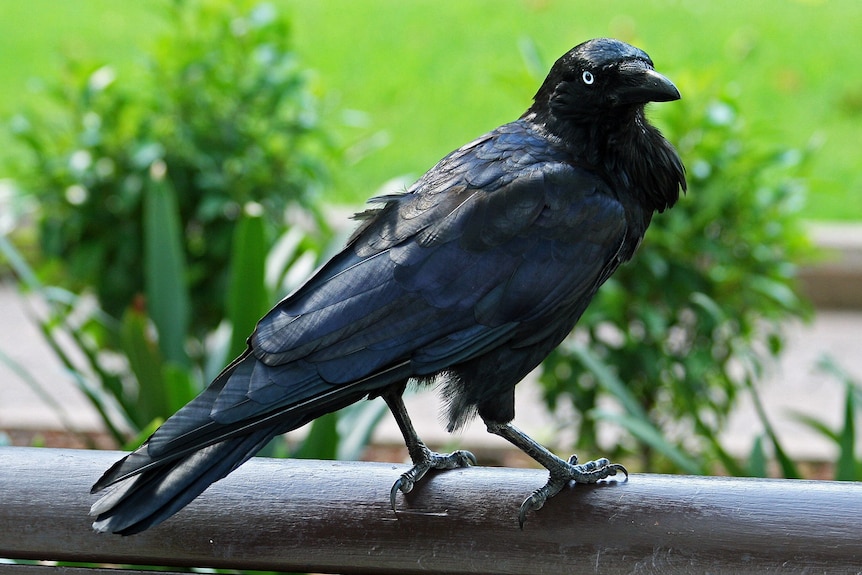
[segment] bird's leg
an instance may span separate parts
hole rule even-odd
[[[399,490],[403,493],[409,493],[417,482],[431,469],[436,469],[440,470],[475,465],[477,461],[474,455],[468,451],[458,450],[448,454],[441,454],[431,451],[420,439],[411,422],[402,398],[403,388],[387,392],[382,395],[390,409],[397,423],[404,438],[409,454],[414,465],[411,469],[404,473],[400,477],[393,485],[390,492],[390,499],[393,511],[396,511],[396,495]]]
[[[612,463],[605,457],[579,465],[577,455],[572,455],[567,462],[559,458],[543,446],[509,423],[503,424],[486,422],[488,431],[506,439],[550,471],[550,476],[546,485],[534,491],[522,504],[519,511],[519,526],[523,528],[527,513],[541,508],[547,500],[557,494],[571,481],[588,484],[597,482],[621,472],[628,477],[628,473],[623,465]]]

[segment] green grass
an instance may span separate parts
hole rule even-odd
[[[102,60],[119,65],[127,70],[139,63],[136,57],[148,38],[159,29],[159,21],[151,5],[137,2],[118,2],[111,0],[29,0],[25,2],[0,1],[0,86],[0,111],[5,116],[19,108],[31,99],[28,88],[34,80],[57,77],[64,55]]]
[[[331,109],[359,110],[367,114],[367,126],[340,130],[348,143],[388,142],[341,171],[332,197],[338,202],[357,205],[390,178],[406,174],[418,176],[444,154],[472,138],[519,115],[528,104],[537,82],[528,78],[518,45],[525,38],[533,39],[547,64],[576,43],[590,37],[610,35],[635,43],[650,52],[658,68],[680,84],[685,97],[706,84],[726,86],[738,93],[743,115],[764,145],[804,147],[814,138],[823,142],[810,165],[811,189],[807,215],[812,219],[862,220],[862,170],[857,168],[862,120],[862,82],[858,33],[862,26],[862,4],[855,0],[731,2],[720,3],[619,0],[604,3],[543,0],[495,1],[292,0],[278,3],[293,13],[295,42],[304,62],[317,71],[319,86]],[[4,54],[0,75],[0,113],[7,115],[31,99],[25,89],[29,77],[55,74],[58,49],[117,62],[121,72],[135,65],[136,46],[144,46],[158,26],[154,4],[87,0],[32,0],[0,3],[0,53]]]

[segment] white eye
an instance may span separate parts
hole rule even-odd
[[[593,84],[595,79],[592,73],[588,71],[584,71],[582,75],[582,79],[585,84],[589,85]]]

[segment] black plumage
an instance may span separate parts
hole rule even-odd
[[[139,449],[111,467],[93,487],[93,493],[112,487],[92,508],[96,530],[131,534],[160,523],[253,455],[273,437],[366,397],[384,396],[398,422],[415,465],[391,489],[393,508],[398,490],[408,492],[429,468],[444,469],[476,462],[467,451],[444,455],[429,452],[414,431],[400,397],[408,380],[441,381],[449,409],[448,428],[454,431],[477,413],[492,432],[509,440],[550,469],[550,481],[524,501],[519,522],[571,480],[590,483],[625,469],[604,459],[581,465],[559,459],[512,426],[515,385],[567,336],[602,283],[636,251],[653,214],[673,206],[685,184],[683,167],[674,149],[644,117],[645,103],[679,99],[679,93],[670,81],[656,72],[647,53],[614,39],[595,39],[575,47],[556,62],[524,115],[447,155],[405,193],[372,199],[375,206],[357,216],[362,222],[345,247],[299,289],[276,305],[257,325],[245,353],[228,366],[203,393],[169,419]]]

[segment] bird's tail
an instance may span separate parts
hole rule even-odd
[[[210,484],[224,477],[250,458],[275,436],[297,428],[318,417],[356,402],[374,390],[407,378],[410,364],[405,362],[350,383],[336,386],[316,381],[298,366],[296,370],[304,380],[305,397],[295,392],[285,403],[256,401],[247,394],[255,379],[270,382],[286,375],[282,372],[292,366],[269,367],[257,360],[250,349],[233,362],[197,397],[170,418],[138,449],[116,463],[96,482],[91,493],[106,492],[91,508],[90,514],[97,517],[93,525],[97,531],[127,535],[137,533],[162,522],[202,493]]]
[[[139,448],[114,464],[93,486],[91,493],[106,492],[92,507],[89,513],[97,517],[92,527],[98,531],[128,535],[137,533],[162,522],[203,492],[209,485],[225,476],[250,458],[273,437],[302,424],[302,420],[294,421],[289,416],[276,423],[261,416],[262,422],[240,420],[221,425],[209,417],[212,407],[230,379],[234,377],[244,381],[256,364],[254,356],[247,351],[225,369],[204,392],[170,418]]]
[[[129,535],[140,532],[164,521],[204,491],[209,485],[225,476],[259,451],[273,436],[272,429],[262,429],[245,435],[231,438],[208,446],[174,460],[166,462],[114,483],[108,490],[91,508],[90,514],[96,516],[93,526],[96,531]],[[104,476],[109,476],[112,472],[121,468],[132,459],[137,466],[147,467],[147,443],[115,464]]]
[[[198,496],[212,483],[224,477],[250,458],[275,436],[297,428],[319,416],[355,402],[379,385],[378,379],[388,381],[393,376],[388,372],[344,386],[308,385],[313,390],[326,389],[326,393],[317,393],[285,405],[273,403],[269,408],[248,398],[246,392],[255,376],[270,381],[283,374],[268,372],[270,368],[259,362],[249,350],[234,361],[197,397],[166,421],[142,446],[113,465],[93,486],[91,493],[106,492],[89,510],[96,518],[93,526],[98,531],[130,535],[159,524]],[[214,409],[224,400],[218,419],[213,417]]]

